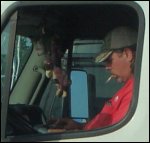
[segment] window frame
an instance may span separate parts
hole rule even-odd
[[[10,36],[8,37],[11,37],[8,44],[8,55],[6,61],[6,77],[4,83],[5,84],[4,89],[2,92],[3,102],[1,106],[1,115],[3,115],[3,118],[1,118],[1,137],[2,139],[5,138],[6,125],[7,111],[9,99],[11,79],[11,69],[12,67],[10,66],[12,62],[13,58],[13,54],[15,42],[16,29],[17,19],[17,12],[16,12],[11,16],[9,21],[10,21],[12,25],[11,26]]]

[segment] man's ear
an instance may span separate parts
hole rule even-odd
[[[133,59],[133,54],[130,48],[125,48],[124,51],[124,53],[128,61],[131,62]]]

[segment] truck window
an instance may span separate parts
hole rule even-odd
[[[26,37],[20,35],[16,35],[15,48],[13,60],[13,67],[12,74],[11,89],[12,89],[16,82],[23,69],[23,68],[26,63],[28,59],[31,54],[32,50],[32,43],[30,39]]]
[[[32,51],[32,44],[30,39],[23,36],[17,35],[16,38],[15,45],[15,49],[13,61],[12,74],[12,78],[11,85],[10,89],[12,89],[20,74],[30,55]],[[2,64],[1,65],[1,79],[2,87],[4,86],[5,74],[6,68],[6,64],[5,62],[7,58],[7,52],[9,40],[9,30],[10,24],[8,24],[4,30],[1,36],[1,48],[2,52],[1,57]]]
[[[141,65],[143,48],[142,43],[144,39],[144,16],[139,6],[132,2],[117,2],[99,3],[95,2],[92,4],[81,3],[77,4],[66,3],[50,3],[45,1],[37,4],[20,1],[18,8],[14,7],[13,12],[16,11],[17,15],[15,20],[16,24],[16,32],[14,37],[14,46],[12,59],[8,60],[8,49],[10,49],[8,44],[10,39],[11,21],[7,23],[1,34],[1,90],[5,91],[6,71],[8,70],[6,64],[8,61],[11,68],[11,82],[7,97],[5,100],[5,105],[3,105],[3,100],[4,94],[1,95],[1,101],[3,108],[7,109],[3,118],[6,122],[2,127],[6,129],[3,134],[4,140],[11,141],[47,141],[63,139],[98,136],[108,135],[119,129],[124,127],[131,119],[134,115],[138,101]],[[103,110],[108,111],[113,106],[112,112],[120,108],[121,104],[115,106],[117,101],[124,100],[118,96],[115,97],[120,89],[124,88],[124,77],[120,77],[119,73],[115,73],[110,65],[115,61],[113,57],[117,57],[121,61],[125,61],[124,57],[128,58],[132,56],[135,58],[129,61],[136,64],[130,66],[134,72],[135,82],[132,86],[133,92],[127,112],[121,119],[115,119],[111,116],[107,115]],[[107,48],[107,43],[111,38],[106,39],[108,33],[117,27],[129,27],[137,32],[137,41],[130,47],[124,47],[120,50],[114,48],[109,51],[105,60],[101,61],[104,58],[99,58],[104,49]],[[78,128],[65,128],[65,121],[58,123],[62,119],[71,119],[72,123],[77,123]],[[100,115],[106,125],[100,126],[97,120]],[[116,67],[122,67],[121,71],[123,72],[127,69],[117,62]],[[136,51],[128,50],[133,47],[136,46]],[[126,60],[123,64],[128,68]],[[54,69],[58,70],[57,76]],[[122,115],[120,111],[117,115]],[[93,124],[90,122],[94,120]],[[12,14],[11,12],[8,16]]]

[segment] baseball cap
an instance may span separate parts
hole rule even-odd
[[[114,50],[120,49],[128,47],[132,47],[131,46],[136,44],[137,40],[137,34],[136,30],[133,29],[129,27],[118,27],[107,34],[104,40],[104,44],[105,43],[103,48],[101,52],[96,56],[95,61],[97,63],[103,62],[104,61],[111,55]]]

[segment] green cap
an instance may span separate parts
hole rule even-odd
[[[100,53],[96,56],[95,61],[97,63],[99,63],[105,61],[113,51],[113,50],[125,48],[131,47],[132,45],[136,44],[137,40],[137,32],[135,30],[128,27],[119,27],[113,30],[109,33],[107,35],[104,40],[105,45],[104,46],[104,47]]]

